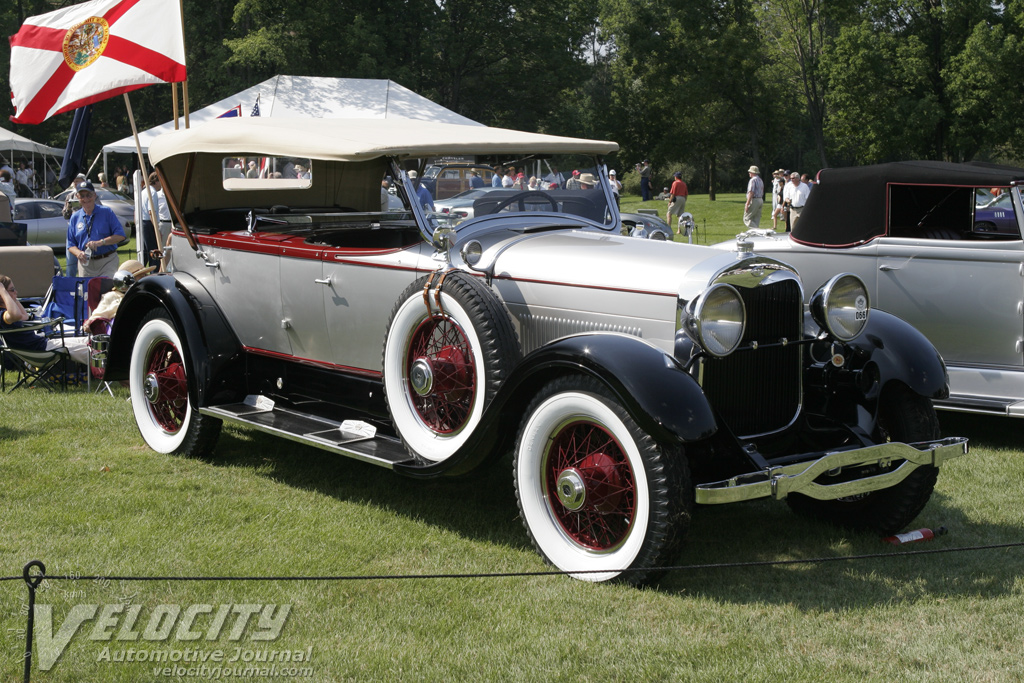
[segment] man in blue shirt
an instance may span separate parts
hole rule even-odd
[[[117,270],[118,262],[116,255],[118,245],[127,240],[125,233],[115,214],[110,208],[97,204],[96,194],[92,183],[87,181],[78,187],[78,197],[81,208],[74,212],[69,221],[67,236],[67,251],[70,257],[77,259],[79,276],[86,277],[103,276],[112,277]]]
[[[484,186],[484,182],[479,172],[474,170],[471,173],[469,183],[470,188],[479,188]]]
[[[421,206],[428,211],[434,211],[435,209],[433,197],[427,188],[420,184],[417,171],[409,171],[408,175],[413,184],[414,192]]]

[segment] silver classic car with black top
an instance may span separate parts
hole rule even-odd
[[[874,306],[905,320],[927,336],[946,361],[950,378],[950,395],[936,400],[937,408],[1024,418],[1024,169],[984,163],[955,163],[931,161],[907,161],[869,166],[822,170],[791,236],[758,230],[741,238],[753,242],[758,253],[769,254],[797,267],[806,280],[824,280],[839,272],[855,273],[866,286]],[[732,251],[734,242],[715,246]],[[992,191],[1000,193],[993,202]]]
[[[509,452],[522,520],[536,548],[553,565],[585,580],[653,581],[680,549],[695,504],[719,504],[758,498],[784,499],[799,513],[885,534],[905,527],[931,496],[941,461],[968,452],[964,438],[941,438],[931,401],[947,396],[944,362],[921,334],[895,317],[871,309],[867,289],[854,274],[808,283],[784,262],[752,252],[746,243],[731,251],[624,237],[602,159],[616,143],[411,121],[245,119],[216,122],[157,138],[149,150],[175,216],[169,273],[146,277],[127,291],[113,326],[107,377],[129,380],[136,421],[145,441],[156,451],[197,456],[212,450],[225,420],[417,477],[459,476]],[[473,215],[453,229],[424,214],[407,171],[438,155],[472,156],[482,163],[538,159],[599,170],[596,188],[486,194],[474,202]],[[407,210],[388,211],[379,188],[385,174],[394,177]],[[225,177],[223,171],[251,158],[261,170],[258,178]]]

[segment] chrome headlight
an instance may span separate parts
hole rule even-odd
[[[711,287],[697,299],[689,324],[689,328],[696,342],[708,353],[716,357],[722,357],[731,354],[740,343],[745,329],[745,307],[739,294],[735,288],[727,284],[721,283]]]
[[[476,240],[471,240],[464,244],[460,253],[465,263],[471,267],[476,265],[481,259],[483,252],[483,248],[480,242]]]
[[[851,341],[860,335],[866,326],[869,317],[870,303],[868,291],[862,280],[854,274],[844,273],[835,276],[814,293],[810,302],[810,310],[812,317],[817,324],[841,341]]]

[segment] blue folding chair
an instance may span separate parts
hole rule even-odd
[[[54,319],[61,316],[65,318],[64,327],[65,333],[69,336],[85,336],[82,326],[88,316],[87,305],[88,282],[93,278],[55,276],[45,300],[41,317]]]

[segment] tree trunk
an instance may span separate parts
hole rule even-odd
[[[716,173],[716,154],[712,153],[710,157],[709,164],[708,187],[709,201],[715,201],[716,199],[715,181]]]

